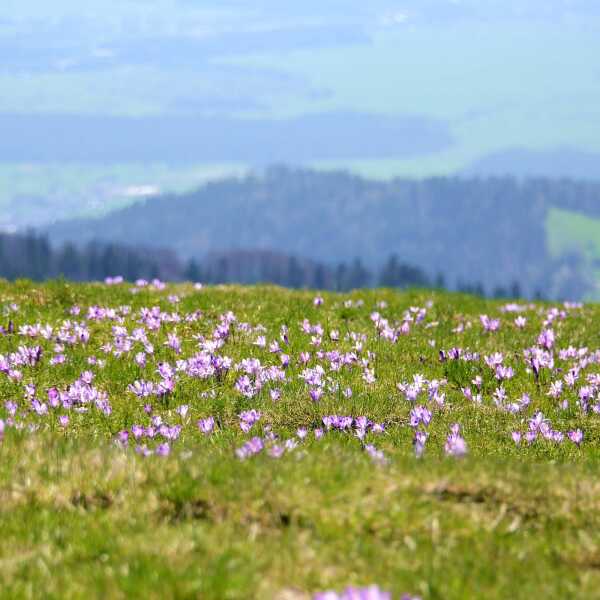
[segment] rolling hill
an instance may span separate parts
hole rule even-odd
[[[157,197],[112,213],[100,219],[77,220],[57,223],[47,230],[55,242],[99,240],[171,248],[184,257],[201,257],[212,251],[253,248],[264,248],[331,263],[359,257],[368,265],[378,265],[393,252],[409,263],[419,266],[432,276],[441,272],[449,284],[461,281],[479,281],[488,289],[517,281],[529,296],[542,287],[554,296],[593,293],[594,283],[591,278],[596,257],[567,245],[558,254],[549,247],[548,226],[549,210],[555,209],[592,216],[600,211],[600,184],[539,179],[522,181],[509,178],[480,179],[434,178],[420,181],[399,179],[388,183],[371,181],[343,173],[324,173],[275,167],[267,170],[264,175],[230,179],[208,184],[192,193]]]

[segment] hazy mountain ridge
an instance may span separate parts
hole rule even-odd
[[[533,150],[525,148],[511,148],[486,155],[465,169],[462,174],[468,177],[478,176],[487,177],[495,176],[534,177],[568,178],[576,180],[587,180],[600,181],[600,153],[587,152],[573,148],[563,147],[544,150]]]
[[[288,119],[247,119],[223,117],[163,116],[130,118],[124,117],[74,115],[0,114],[0,162],[47,163],[65,162],[94,163],[112,163],[164,161],[171,163],[238,161],[256,165],[284,162],[296,163],[320,159],[357,158],[412,157],[443,150],[452,145],[452,136],[443,122],[418,116],[388,116],[348,112],[344,113],[333,112]]]
[[[547,249],[546,215],[551,207],[567,208],[589,214],[600,212],[600,184],[543,180],[433,178],[421,181],[395,180],[389,183],[370,181],[343,173],[316,173],[311,171],[278,168],[268,170],[264,177],[255,176],[212,183],[190,194],[159,197],[111,214],[102,219],[58,223],[49,229],[52,239],[82,242],[94,239],[171,247],[184,257],[202,257],[212,251],[251,248],[262,248],[332,263],[359,257],[367,265],[378,265],[394,252],[404,261],[422,268],[430,277],[442,271],[449,282],[481,281],[488,289],[517,280],[528,294],[540,286],[561,285],[552,277],[579,277],[583,286],[586,273],[580,257],[573,255],[559,259],[569,265],[565,271]]]

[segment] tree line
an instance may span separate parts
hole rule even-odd
[[[374,286],[402,288],[412,287],[453,289],[486,296],[486,290],[481,283],[459,281],[452,285],[448,285],[442,272],[432,279],[421,269],[402,260],[396,255],[390,256],[378,270],[367,268],[359,258],[331,265],[308,259],[265,250],[234,250],[209,253],[203,260],[191,259],[183,262],[172,250],[134,247],[120,244],[92,242],[80,247],[68,242],[54,248],[46,236],[31,232],[23,234],[0,234],[0,277],[12,280],[23,278],[39,281],[61,277],[74,281],[100,281],[120,274],[127,281],[158,278],[165,281],[198,281],[210,284],[231,283],[251,284],[258,283],[271,283],[292,288],[306,288],[341,291]],[[499,297],[520,297],[521,291],[516,282],[506,288],[488,289],[487,294]]]
[[[300,169],[272,168],[260,174],[214,182],[189,193],[152,198],[99,218],[58,223],[48,229],[52,240],[84,243],[90,240],[173,248],[181,257],[206,257],[213,249],[266,248],[285,255],[308,258],[333,265],[346,261],[345,271],[352,270],[352,258],[357,256],[373,274],[372,279],[377,282],[382,266],[394,252],[404,264],[419,266],[433,281],[441,271],[451,287],[460,282],[481,283],[487,294],[518,281],[524,295],[531,298],[541,289],[551,298],[580,298],[596,290],[595,274],[600,263],[574,232],[556,231],[556,224],[550,217],[554,208],[592,216],[600,212],[600,183],[538,179],[523,181],[511,178],[469,179],[444,177],[415,180],[371,181],[343,173],[326,173]],[[556,240],[560,240],[561,250],[555,251]]]

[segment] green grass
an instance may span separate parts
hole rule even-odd
[[[547,236],[548,248],[551,257],[555,258],[574,253],[582,258],[590,275],[596,282],[600,282],[600,228],[600,219],[593,218],[579,213],[555,208],[551,208],[547,214],[545,227]],[[590,299],[600,300],[600,293],[598,289],[590,294]]]
[[[308,599],[317,591],[377,583],[398,598],[406,591],[427,599],[500,598],[597,598],[600,581],[600,419],[595,413],[584,415],[576,405],[577,390],[598,367],[592,364],[583,370],[575,388],[564,393],[571,406],[564,411],[546,393],[550,381],[562,375],[544,370],[537,386],[523,359],[521,350],[535,343],[549,305],[538,304],[525,313],[529,322],[522,331],[513,327],[513,315],[499,313],[500,304],[467,296],[420,291],[402,293],[380,290],[326,295],[323,307],[313,307],[314,293],[288,291],[273,287],[215,287],[196,292],[189,284],[131,295],[128,285],[112,287],[54,282],[45,285],[0,283],[0,309],[15,301],[21,308],[2,317],[16,326],[84,319],[67,313],[71,305],[90,306],[133,307],[123,324],[132,333],[141,306],[155,306],[182,315],[201,309],[203,317],[194,323],[165,324],[158,332],[148,332],[156,353],[144,370],[133,363],[133,353],[115,358],[99,348],[112,338],[110,321],[90,322],[90,342],[65,348],[66,363],[50,367],[55,341],[8,335],[0,337],[0,354],[8,355],[22,345],[40,344],[45,351],[38,367],[22,367],[23,381],[13,382],[0,372],[0,418],[6,419],[5,400],[18,402],[21,431],[8,426],[0,443],[0,598],[107,598]],[[265,327],[268,342],[279,338],[280,325],[288,324],[290,365],[280,401],[272,402],[266,389],[249,400],[232,387],[239,374],[232,371],[222,379],[197,380],[182,375],[173,393],[162,401],[153,400],[155,414],[184,426],[168,457],[142,457],[115,444],[115,433],[136,423],[149,423],[142,404],[126,387],[136,379],[156,380],[156,362],[178,358],[164,344],[167,332],[176,330],[182,341],[182,358],[197,352],[197,333],[209,338],[221,315],[231,309],[240,321]],[[366,384],[359,367],[326,374],[354,392],[351,399],[329,391],[317,404],[310,400],[296,360],[300,351],[316,352],[299,326],[304,318],[342,333],[338,344],[323,336],[323,349],[349,352],[353,343],[343,337],[349,331],[367,334],[361,358],[370,351],[377,382]],[[369,417],[387,425],[384,435],[367,434],[367,440],[385,453],[387,463],[373,462],[354,435],[330,431],[317,441],[312,435],[278,460],[263,453],[240,462],[234,450],[268,426],[283,439],[293,437],[298,427],[317,428],[323,415],[335,414]],[[65,430],[58,427],[56,410],[40,418],[29,410],[22,385],[35,382],[41,401],[50,385],[65,389],[87,368],[95,373],[94,386],[108,393],[113,414],[69,412],[71,422]],[[418,372],[428,379],[448,379],[444,409],[422,399],[434,412],[424,457],[413,456],[408,402],[395,386]],[[514,415],[496,409],[491,396],[497,384],[485,363],[442,363],[437,352],[455,345],[485,354],[501,350],[516,376],[504,384],[511,401],[527,391],[532,403],[525,413]],[[599,345],[600,307],[589,305],[553,322],[558,348],[586,346],[591,354]],[[556,429],[565,432],[580,426],[586,436],[580,448],[568,440],[561,444],[540,440],[516,447],[510,431],[527,429],[527,419],[540,409]],[[425,320],[395,344],[378,338],[369,314],[376,309],[394,324],[409,306],[422,306],[433,300]],[[237,362],[252,355],[268,366],[280,363],[274,354],[253,344],[258,333],[234,332],[219,352]],[[451,423],[460,423],[470,452],[463,458],[445,457],[443,447]],[[467,402],[460,390],[477,373],[483,375],[483,404]],[[264,415],[248,435],[239,430],[237,413],[255,407]],[[484,335],[478,320],[482,313],[501,317],[500,331]],[[213,436],[200,435],[195,421],[212,414],[220,424]],[[191,411],[183,422],[174,409],[188,403]],[[104,368],[86,364],[90,355],[107,360]],[[462,333],[452,332],[459,321],[473,324]],[[166,300],[174,292],[182,298],[176,308]],[[556,358],[556,368],[566,369],[573,363]],[[365,301],[362,307],[343,305],[349,299]],[[375,308],[384,299],[388,307]]]
[[[583,253],[588,258],[594,260],[600,260],[600,220],[586,215],[555,208],[548,210],[546,221],[546,227],[548,235],[548,248],[552,257],[558,257],[572,251]]]

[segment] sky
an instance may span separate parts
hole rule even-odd
[[[598,0],[356,0],[253,1],[229,0],[3,0],[0,8],[0,177],[20,172],[14,165],[28,165],[28,176],[39,179],[38,193],[48,193],[48,165],[53,165],[60,183],[72,169],[93,163],[96,175],[102,167],[136,170],[134,185],[152,184],[153,169],[204,173],[219,172],[225,163],[233,169],[261,167],[270,162],[296,163],[321,168],[342,168],[373,177],[448,175],[486,168],[509,170],[534,165],[546,174],[557,168],[567,171],[585,155],[586,174],[600,172],[600,7]],[[148,175],[139,180],[140,165],[148,165]],[[0,204],[11,199],[3,192]]]

